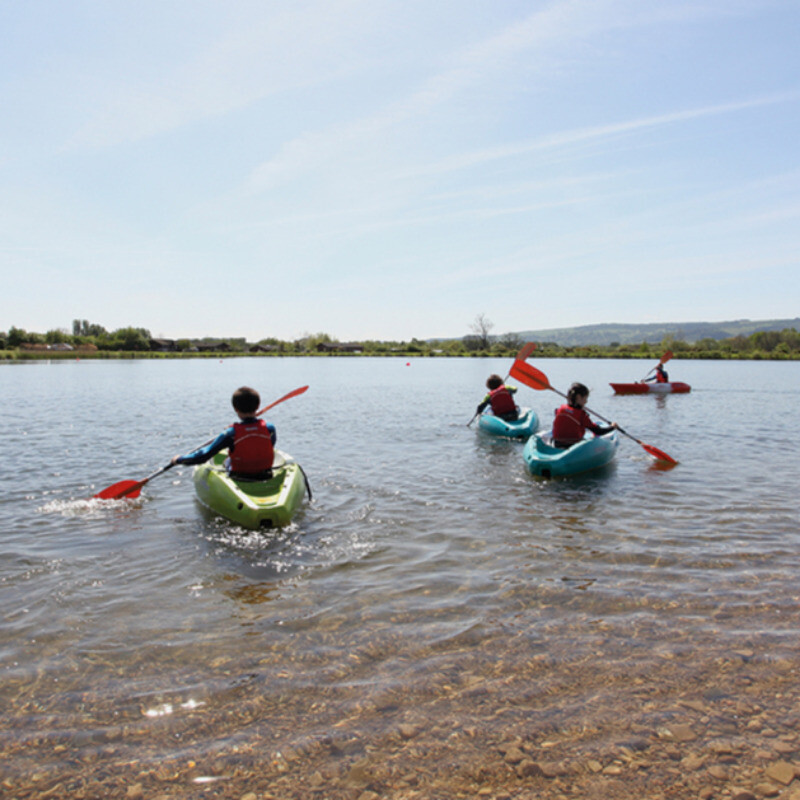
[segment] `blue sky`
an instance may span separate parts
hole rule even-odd
[[[0,328],[69,329],[76,317],[114,329],[133,324],[165,337],[212,335],[291,338],[323,331],[340,340],[464,336],[479,313],[494,323],[493,333],[611,322],[713,321],[799,316],[800,146],[800,4],[794,0],[525,0],[328,0],[27,1],[0,5]]]

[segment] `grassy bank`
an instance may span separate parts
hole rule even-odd
[[[493,348],[489,351],[455,352],[409,350],[405,351],[349,353],[289,352],[285,353],[213,352],[103,351],[28,351],[16,349],[0,350],[0,361],[26,361],[136,360],[143,359],[210,359],[308,357],[323,358],[397,357],[406,358],[514,358],[517,350]],[[538,348],[531,357],[536,359],[555,358],[623,359],[630,360],[651,361],[660,359],[661,350],[654,349],[652,353],[628,352],[599,347],[551,348]],[[763,351],[729,352],[690,349],[686,352],[675,352],[672,360],[742,360],[795,361],[800,360],[800,352],[767,352]]]

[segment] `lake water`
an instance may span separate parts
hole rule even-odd
[[[660,469],[638,444],[623,437],[615,463],[598,474],[546,482],[525,473],[520,442],[493,439],[468,426],[489,372],[508,373],[509,359],[238,359],[219,360],[59,361],[0,365],[3,430],[0,572],[0,775],[10,796],[165,796],[263,797],[455,796],[517,778],[508,748],[557,754],[564,769],[558,792],[579,785],[584,773],[568,764],[605,753],[625,735],[658,742],[666,725],[689,724],[700,738],[722,730],[735,739],[759,707],[764,715],[799,661],[800,463],[796,426],[800,363],[670,361],[670,377],[692,384],[691,395],[616,397],[607,383],[642,378],[652,362],[531,359],[559,389],[579,379],[593,389],[588,406],[681,462],[675,469]],[[315,495],[286,530],[246,533],[208,513],[195,501],[189,468],[177,468],[152,480],[135,502],[89,502],[90,495],[121,479],[140,479],[231,423],[230,392],[243,383],[259,389],[264,404],[306,383],[311,389],[269,411],[281,447],[303,465]],[[521,387],[517,399],[549,421],[561,397]],[[746,692],[753,713],[713,710]],[[782,733],[780,720],[755,730]]]

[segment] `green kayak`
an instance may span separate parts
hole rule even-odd
[[[232,478],[223,465],[228,453],[224,449],[208,462],[196,466],[193,475],[195,491],[200,502],[212,511],[245,528],[254,529],[279,527],[289,523],[302,500],[306,487],[305,479],[301,467],[284,453],[276,451],[272,478],[265,480],[252,480]]]

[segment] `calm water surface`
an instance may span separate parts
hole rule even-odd
[[[189,758],[198,763],[256,740],[276,755],[358,727],[362,736],[379,736],[429,700],[452,696],[454,683],[497,679],[546,656],[553,668],[541,680],[556,681],[560,665],[598,656],[636,674],[659,656],[756,648],[775,657],[796,655],[800,522],[796,363],[670,362],[671,377],[692,384],[691,395],[615,398],[607,382],[640,379],[653,364],[645,361],[534,360],[558,389],[580,379],[593,389],[588,406],[681,461],[675,469],[659,469],[639,445],[623,438],[615,464],[599,473],[561,482],[532,479],[524,470],[521,443],[493,439],[467,426],[490,372],[507,373],[509,360],[309,359],[16,363],[0,366],[3,431],[0,572],[0,740],[10,781],[53,771]],[[278,428],[279,446],[303,464],[315,495],[289,529],[247,533],[205,512],[194,499],[190,469],[178,468],[151,481],[137,501],[100,503],[85,498],[120,479],[138,479],[211,437],[231,421],[229,394],[242,383],[258,388],[264,404],[305,383],[310,391],[275,408],[267,417]],[[517,398],[548,420],[561,398],[521,387]],[[456,721],[470,715],[466,694],[449,708]]]

